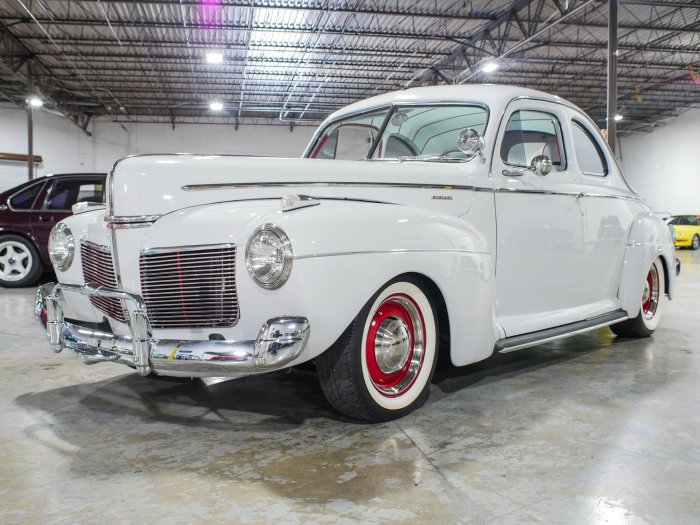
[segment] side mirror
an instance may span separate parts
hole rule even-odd
[[[529,168],[535,175],[540,176],[545,176],[549,174],[552,168],[552,162],[548,156],[544,155],[539,155],[534,157]]]
[[[467,154],[474,155],[478,155],[483,164],[485,161],[485,157],[483,152],[485,145],[484,139],[474,128],[467,128],[459,133],[457,144],[460,151]]]

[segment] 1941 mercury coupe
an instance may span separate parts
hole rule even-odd
[[[314,360],[324,394],[337,410],[354,418],[385,421],[408,413],[425,402],[439,353],[458,367],[506,352],[609,325],[619,336],[647,337],[657,328],[665,294],[670,298],[675,281],[674,248],[668,229],[624,180],[614,158],[594,123],[577,107],[559,97],[521,88],[482,85],[429,87],[384,94],[349,106],[331,115],[318,129],[302,159],[196,155],[141,155],[117,161],[107,179],[107,205],[87,204],[54,227],[49,251],[60,283],[43,285],[37,292],[36,315],[44,322],[52,350],[72,349],[87,363],[111,361],[129,365],[142,375],[236,377],[282,369]]]

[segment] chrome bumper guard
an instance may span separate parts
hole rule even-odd
[[[139,374],[145,376],[153,371],[159,375],[189,377],[198,376],[235,377],[280,369],[286,366],[301,354],[310,336],[310,325],[307,319],[302,317],[281,317],[270,319],[261,327],[256,340],[233,341],[221,340],[177,340],[153,338],[144,300],[138,295],[93,284],[77,285],[47,283],[37,290],[35,304],[35,315],[41,324],[45,326],[51,349],[55,352],[61,352],[64,347],[76,352],[84,363],[91,364],[108,361],[121,363],[135,368]],[[60,298],[65,292],[76,293],[83,295],[114,298],[134,303],[135,307],[128,317],[129,336],[104,331],[64,319]]]

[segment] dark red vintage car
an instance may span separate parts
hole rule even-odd
[[[54,225],[62,219],[70,215],[72,206],[80,202],[102,203],[104,194],[105,174],[95,173],[85,174],[60,174],[43,177],[24,183],[0,194],[0,286],[9,287],[20,287],[33,285],[45,271],[52,268],[47,247],[49,234]]]

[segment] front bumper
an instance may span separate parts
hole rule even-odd
[[[310,325],[307,319],[302,317],[280,317],[271,319],[264,323],[255,340],[234,341],[220,340],[178,340],[153,338],[144,301],[139,295],[91,284],[80,285],[58,284],[49,283],[40,287],[36,292],[35,315],[46,331],[51,348],[56,353],[67,347],[76,352],[84,363],[89,364],[108,361],[121,363],[135,368],[141,376],[153,372],[159,375],[189,377],[234,377],[276,370],[285,367],[302,353],[310,334]],[[110,297],[134,303],[135,308],[129,312],[128,325],[131,332],[128,336],[117,335],[94,325],[65,319],[60,302],[61,294],[76,293],[88,296]]]

